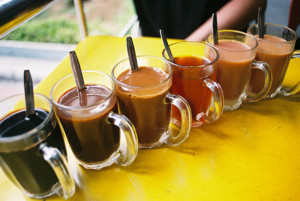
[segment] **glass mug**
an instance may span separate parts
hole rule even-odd
[[[211,34],[206,38],[206,42],[214,46],[219,53],[219,59],[216,64],[217,77],[216,80],[221,85],[224,95],[224,110],[233,110],[238,108],[243,101],[248,102],[254,102],[263,98],[268,92],[272,83],[272,76],[270,68],[268,64],[264,62],[254,60],[257,46],[257,41],[254,36],[240,31],[230,30],[218,30],[218,44],[215,45],[213,41],[213,35]],[[248,84],[250,79],[252,69],[257,69],[263,73],[263,88],[259,91],[255,93],[251,93],[248,88]]]
[[[165,49],[163,50],[162,55],[166,62],[172,66],[173,72],[173,82],[171,91],[175,94],[179,94],[187,100],[191,107],[192,113],[192,127],[197,127],[204,123],[210,123],[218,119],[221,115],[223,111],[223,93],[220,85],[215,81],[216,79],[215,65],[219,57],[218,53],[214,48],[207,44],[199,42],[188,42],[187,41],[174,43],[169,46],[174,58],[174,62],[172,62],[168,59],[168,55]],[[175,109],[173,116],[177,121],[181,118],[180,117]]]
[[[71,197],[75,191],[75,183],[70,173],[66,160],[66,150],[62,134],[54,114],[51,101],[46,96],[39,94],[34,94],[35,109],[36,115],[26,117],[25,100],[24,95],[17,95],[9,97],[0,101],[0,165],[9,179],[19,188],[23,191],[26,196],[33,198],[40,199],[56,194],[65,199]]]
[[[112,76],[116,85],[116,90],[120,112],[128,117],[136,127],[139,143],[139,148],[149,148],[156,147],[164,143],[175,146],[180,144],[188,137],[191,127],[191,112],[189,104],[182,97],[170,93],[170,89],[172,84],[172,67],[163,60],[157,57],[147,56],[138,56],[137,59],[139,70],[132,72],[130,69],[130,63],[128,59],[124,59],[115,65],[112,71]],[[170,122],[171,118],[171,105],[175,106],[180,111],[181,117],[181,122],[177,122],[177,125],[180,129],[179,133],[175,133]]]
[[[62,78],[51,88],[51,98],[54,104],[54,108],[55,112],[58,117],[63,128],[71,148],[80,165],[87,169],[100,169],[104,167],[112,165],[114,163],[124,166],[131,164],[136,158],[138,151],[138,141],[135,129],[131,122],[123,115],[118,115],[117,98],[115,92],[115,86],[111,77],[105,73],[94,71],[84,71],[82,72],[86,88],[84,91],[79,91],[76,86],[74,78],[72,74]]]
[[[254,35],[258,41],[258,45],[256,53],[256,59],[267,62],[270,66],[273,78],[272,85],[270,90],[266,96],[266,98],[271,98],[275,97],[278,92],[286,95],[295,94],[294,90],[291,90],[282,88],[282,84],[291,58],[293,53],[294,48],[297,37],[296,33],[290,28],[275,24],[265,23],[264,26],[264,38],[258,38],[258,26],[259,25],[255,24],[249,27],[247,31],[250,34]],[[255,69],[252,74],[250,82],[251,90],[255,92],[261,89],[263,85],[263,76],[258,72]],[[296,86],[292,88],[296,90]],[[296,84],[299,85],[299,82]]]

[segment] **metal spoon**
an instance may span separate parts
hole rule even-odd
[[[218,30],[217,21],[217,17],[216,13],[213,13],[212,16],[212,29],[213,37],[213,41],[215,45],[218,44]]]
[[[258,34],[259,38],[264,38],[264,25],[263,12],[261,7],[259,7],[258,14],[258,20],[257,18],[258,22]]]
[[[127,37],[127,50],[130,63],[131,71],[136,71],[138,70],[138,66],[135,50],[133,42],[131,37]]]
[[[79,61],[78,60],[77,55],[76,55],[75,51],[71,51],[69,52],[71,65],[76,84],[78,89],[81,90],[85,90],[85,86],[83,77]]]
[[[160,30],[160,35],[166,51],[168,55],[171,62],[174,62],[174,58],[168,44],[167,39],[165,35],[163,30],[161,28]]]
[[[33,87],[32,78],[29,70],[25,70],[24,73],[24,87],[25,97],[26,113],[27,117],[31,117],[31,116],[35,115],[35,107],[34,100]]]

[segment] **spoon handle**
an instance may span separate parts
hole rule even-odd
[[[137,71],[138,69],[138,65],[137,61],[136,56],[134,45],[131,37],[127,37],[127,50],[130,63],[131,69],[131,71]]]
[[[212,30],[213,34],[213,40],[214,44],[218,44],[218,31],[217,20],[217,16],[214,12],[212,15],[213,24],[212,22],[213,28],[213,32]]]
[[[71,65],[73,73],[78,90],[84,90],[85,88],[84,80],[83,77],[80,65],[76,54],[75,51],[71,51],[69,52]]]
[[[167,53],[171,62],[174,62],[174,58],[171,51],[167,41],[167,39],[165,35],[163,30],[161,28],[160,31],[161,38]]]
[[[259,7],[258,14],[258,20],[257,18],[258,22],[258,34],[259,38],[264,38],[264,25],[263,12],[261,7]]]
[[[25,70],[24,73],[24,87],[25,97],[26,113],[27,117],[29,117],[33,115],[35,115],[34,96],[33,93],[33,84],[31,75],[29,70]]]

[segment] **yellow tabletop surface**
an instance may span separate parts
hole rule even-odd
[[[76,192],[70,201],[131,201],[190,200],[213,201],[233,201],[237,200],[250,201],[266,201],[283,200],[296,201],[300,200],[300,103],[278,95],[275,99],[265,100],[254,103],[243,103],[241,107],[234,111],[224,112],[220,119],[214,123],[202,125],[198,128],[193,128],[187,140],[179,146],[175,147],[164,145],[154,149],[140,149],[137,158],[130,166],[122,167],[115,164],[109,167],[96,171],[84,169],[78,166],[69,152],[69,160],[71,169],[76,182]],[[96,70],[111,74],[112,67],[119,61],[127,57],[126,38],[122,38],[107,36],[93,36],[85,39],[77,45],[76,52],[83,70]],[[42,93],[48,96],[53,85],[58,79],[72,72],[68,55],[53,72],[36,87],[35,92]],[[163,45],[159,38],[137,38],[133,40],[137,55],[152,55],[161,57]],[[24,196],[6,177],[0,169],[0,201],[15,201],[32,200]],[[285,82],[289,84],[294,83],[299,79],[300,69],[299,59],[291,61]],[[61,200],[58,196],[53,196],[46,200]],[[170,44],[175,40],[169,40]]]

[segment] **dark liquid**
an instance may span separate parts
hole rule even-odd
[[[31,194],[43,194],[48,192],[58,181],[57,177],[48,163],[44,159],[40,151],[39,146],[42,142],[52,147],[58,148],[62,154],[66,156],[66,151],[61,132],[56,121],[54,130],[48,130],[45,132],[52,132],[44,141],[23,150],[7,153],[0,153],[0,159],[4,164],[4,170],[9,178],[14,181],[13,176],[17,180],[24,189],[26,191]],[[43,122],[43,121],[48,115],[47,111],[36,109],[36,115],[28,119],[24,110],[13,113],[4,118],[0,122],[0,138],[7,138],[19,135],[31,130]],[[53,126],[48,124],[47,128]]]
[[[203,72],[205,71],[200,67],[189,67],[192,66],[199,66],[206,65],[211,62],[204,58],[197,57],[191,56],[184,56],[180,57],[175,57],[174,61],[176,64],[184,66],[184,67],[173,66],[173,76],[172,93],[180,95],[186,99],[190,105],[192,112],[192,125],[199,121],[204,122],[203,118],[210,104],[211,99],[212,95],[211,91],[205,86],[204,79],[208,78],[208,77],[215,81],[216,77],[216,73],[213,74],[213,67],[211,67],[211,75],[205,75]],[[172,118],[174,118],[178,121],[181,121],[181,116],[179,110],[173,106],[172,111],[173,113]]]
[[[136,95],[129,93],[125,92],[118,86],[116,90],[118,96],[119,106],[121,113],[128,117],[134,125],[136,129],[140,146],[145,147],[151,146],[158,142],[161,137],[168,129],[170,118],[170,104],[165,104],[165,99],[167,94],[170,90],[170,88],[165,88],[160,91],[146,91],[149,93],[153,92],[153,95],[145,94]],[[139,67],[139,70],[132,73],[128,71],[123,72],[117,79],[123,83],[136,86],[144,86],[151,85],[159,83],[166,78],[166,73],[162,74],[162,73],[154,70],[154,68],[148,67]]]
[[[73,152],[77,159],[85,163],[98,163],[109,158],[112,153],[116,151],[119,145],[119,128],[107,122],[107,116],[111,110],[116,113],[118,112],[117,107],[116,99],[114,96],[110,98],[109,103],[103,111],[92,112],[89,109],[90,114],[86,111],[81,110],[81,113],[71,112],[67,110],[55,107],[57,115],[59,116],[61,122]],[[112,92],[104,86],[96,85],[86,85],[86,91],[78,92],[77,88],[73,88],[64,93],[59,99],[58,102],[63,105],[68,106],[76,107],[80,106],[93,105],[98,103],[107,97]]]

